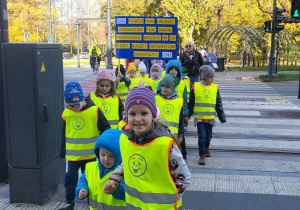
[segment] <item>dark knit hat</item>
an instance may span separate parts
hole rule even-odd
[[[123,76],[127,73],[126,72],[124,67],[121,63],[120,66],[120,71]],[[118,65],[115,71],[115,75],[117,78],[118,73]]]
[[[169,73],[165,74],[166,75],[162,78],[161,83],[162,87],[164,85],[169,87],[174,91],[176,87],[177,83],[177,78],[174,74]]]
[[[147,106],[151,111],[154,118],[157,116],[156,104],[154,92],[150,86],[140,86],[136,87],[133,87],[128,94],[125,101],[125,114],[128,119],[128,111],[131,106],[137,104],[141,104]]]
[[[208,77],[214,77],[215,75],[215,71],[211,66],[207,65],[202,65],[200,68],[201,79],[204,80]]]
[[[68,103],[73,103],[80,102],[84,100],[84,95],[81,87],[79,83],[77,82],[69,82],[65,87],[64,94],[65,102]]]

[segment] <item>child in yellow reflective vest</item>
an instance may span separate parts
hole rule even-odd
[[[98,161],[91,162],[86,165],[86,169],[84,173],[80,176],[79,182],[76,189],[76,195],[79,199],[83,199],[88,197],[89,201],[89,205],[91,210],[104,209],[115,209],[111,207],[119,207],[116,209],[126,209],[124,186],[124,181],[118,184],[117,190],[112,195],[103,193],[104,184],[109,180],[110,175],[113,171],[119,164],[121,161],[121,157],[119,144],[119,140],[121,133],[123,132],[115,129],[107,129],[97,140],[95,146],[94,152],[97,157]]]
[[[161,81],[162,77],[162,69],[159,64],[155,64],[151,67],[150,72],[150,76],[152,76],[148,79],[147,86],[151,86],[153,90],[154,93],[158,92],[157,91],[157,87],[159,82]]]
[[[178,142],[181,144],[184,133],[184,125],[183,108],[182,110],[183,104],[183,99],[179,97],[175,91],[176,84],[177,78],[175,75],[168,73],[162,78],[161,83],[161,91],[158,91],[155,97],[157,106],[159,107],[160,111],[160,122],[168,126],[170,130],[174,133],[177,138]]]
[[[99,132],[103,133],[103,132],[111,127],[99,108],[95,105],[92,100],[84,100],[83,92],[79,83],[75,82],[71,82],[66,85],[64,92],[66,107],[62,115],[63,120],[63,134],[61,144],[61,148],[60,157],[68,159],[68,169],[65,178],[66,204],[60,209],[62,210],[74,208],[75,191],[78,180],[78,171],[80,167],[82,173],[84,172],[86,163],[94,161],[96,157],[93,150],[96,140],[99,136]]]
[[[110,124],[111,128],[117,128],[119,121],[123,119],[123,115],[124,107],[121,100],[118,95],[116,95],[114,79],[111,73],[107,70],[103,70],[98,74],[96,83],[97,87],[95,91],[95,92],[89,94],[88,98],[92,100],[101,110]]]
[[[124,67],[121,63],[119,71],[118,66],[115,71],[116,81],[115,80],[116,87],[116,91],[118,95],[122,101],[123,105],[124,104],[126,97],[130,90],[132,86],[131,85],[131,80],[129,79],[125,76],[126,72]]]
[[[122,163],[114,170],[104,188],[104,193],[114,193],[123,179],[125,180],[125,196],[126,204],[128,209],[144,209],[153,210],[162,209],[167,210],[176,209],[180,206],[182,201],[181,197],[188,186],[190,182],[191,175],[178,147],[171,136],[168,128],[159,123],[155,120],[157,113],[154,93],[147,87],[133,87],[127,97],[125,105],[125,114],[130,128],[124,131],[120,138],[120,147],[122,159]]]
[[[184,117],[188,119],[189,115],[188,104],[188,100],[187,95],[188,97],[186,80],[183,80],[182,77],[182,69],[181,64],[179,61],[175,60],[170,60],[167,65],[166,69],[166,73],[170,73],[176,76],[177,77],[177,81],[175,90],[177,94],[180,98],[183,98],[183,111]],[[185,137],[183,134],[181,145],[180,143],[182,154],[185,160],[186,160],[187,156],[186,147]],[[161,83],[159,83],[157,87],[157,91],[158,93],[161,89]]]
[[[143,64],[145,63],[141,61],[138,67],[138,71],[140,72],[140,76],[139,76],[145,85],[147,84],[149,77],[150,76],[146,73],[147,69],[145,64]]]
[[[215,117],[216,113],[221,123],[226,123],[226,118],[223,109],[221,97],[218,89],[218,85],[213,83],[213,79],[215,75],[215,72],[213,68],[207,65],[203,65],[200,69],[201,77],[201,82],[195,82],[193,86],[191,91],[190,100],[188,106],[189,110],[189,114],[194,116],[194,122],[195,126],[197,125],[198,134],[199,156],[199,165],[206,165],[205,157],[210,157],[211,155],[209,148],[212,135],[212,129],[215,124]]]
[[[129,63],[128,68],[128,70],[127,75],[129,80],[130,78],[131,82],[131,86],[134,87],[139,86],[143,86],[144,84],[142,80],[139,76],[136,75],[137,69],[134,63],[132,62],[133,63]]]

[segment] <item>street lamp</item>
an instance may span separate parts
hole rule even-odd
[[[107,24],[108,28],[107,45],[107,67],[105,68],[109,69],[113,69],[112,60],[111,54],[112,54],[111,37],[111,15],[110,0],[107,0]]]

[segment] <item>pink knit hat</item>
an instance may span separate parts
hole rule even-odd
[[[102,70],[97,76],[97,81],[102,80],[109,80],[113,82],[114,80],[114,79],[111,73],[107,70]]]

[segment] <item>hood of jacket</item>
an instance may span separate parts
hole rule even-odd
[[[156,80],[161,79],[162,75],[162,71],[163,71],[160,65],[156,64],[155,64],[150,68],[150,72],[149,72],[151,76],[152,77],[150,78],[154,80],[153,76],[152,75],[152,69],[155,67],[159,69],[159,74],[157,79]]]
[[[173,67],[177,68],[179,72],[178,71],[177,78],[177,85],[179,84],[182,76],[182,67],[180,62],[176,60],[170,60],[167,65],[166,69],[166,73],[169,73],[169,69],[172,67]]]
[[[104,176],[111,171],[113,171],[121,162],[121,158],[119,142],[120,136],[122,133],[122,131],[115,129],[110,128],[102,133],[98,138],[95,144],[95,147],[94,152],[98,159],[98,163],[100,175],[102,177]],[[115,162],[113,166],[110,168],[105,168],[105,166],[100,162],[99,153],[100,148],[103,148],[109,151],[113,154],[115,158]]]

